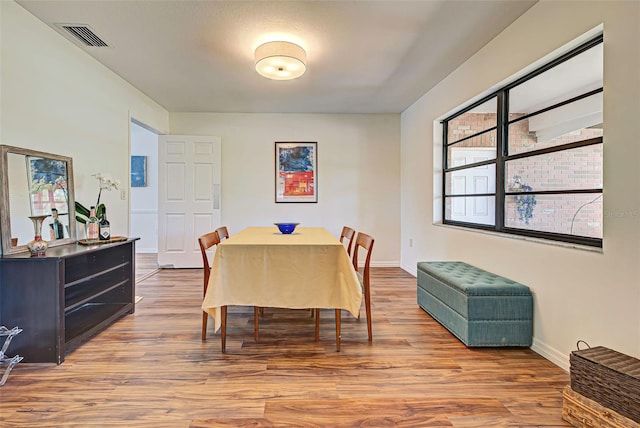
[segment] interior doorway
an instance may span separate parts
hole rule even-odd
[[[157,254],[158,248],[158,133],[140,122],[132,118],[130,129],[131,176],[129,193],[130,197],[130,236],[140,238],[136,243],[136,253],[143,254]]]
[[[159,184],[158,205],[158,265],[164,268],[198,268],[202,266],[202,256],[198,241],[198,237],[221,226],[220,188],[221,172],[221,138],[217,136],[160,135],[158,139],[158,178]]]

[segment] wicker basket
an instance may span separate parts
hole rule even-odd
[[[640,428],[639,424],[623,416],[572,390],[568,385],[563,392],[563,400],[562,419],[579,428]]]
[[[640,360],[623,354],[604,347],[595,347],[587,349],[575,351],[570,354],[570,370],[571,388],[576,392],[640,424]]]

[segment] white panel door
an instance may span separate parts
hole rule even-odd
[[[460,197],[451,199],[451,220],[483,224],[495,224],[495,207],[493,198],[483,197]],[[452,194],[478,194],[495,193],[495,169],[485,166],[451,172]],[[490,159],[495,157],[495,148],[451,148],[451,167],[459,166]]]
[[[159,135],[159,153],[158,244],[158,264],[162,267],[189,268],[198,268],[202,266],[202,258],[197,240],[199,236],[214,230],[221,225],[220,218],[221,141],[219,137],[209,136],[205,137],[189,136]]]

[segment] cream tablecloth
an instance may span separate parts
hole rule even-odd
[[[293,234],[283,235],[274,227],[249,227],[218,245],[214,256],[208,288],[201,308],[214,318],[216,332],[221,327],[220,306],[232,305],[289,308],[336,308],[345,309],[355,316],[359,313],[362,297],[362,291],[354,269],[342,244],[325,228],[307,227],[298,227]]]

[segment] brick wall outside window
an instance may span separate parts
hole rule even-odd
[[[512,161],[508,163],[505,177],[507,190],[514,189],[514,178],[519,175],[521,184],[530,186],[534,190],[556,190],[602,188],[602,144],[590,146]],[[505,218],[505,226],[518,228],[595,237],[602,237],[602,194],[575,194],[573,195],[537,195],[533,216],[528,222],[519,219],[514,197],[507,198]],[[581,129],[544,142],[538,142],[535,133],[529,131],[529,122],[525,119],[509,126],[509,153],[514,154],[602,136],[602,128]],[[448,122],[448,138],[451,143],[496,125],[496,113],[474,113],[468,112]],[[453,147],[496,147],[495,132],[488,132],[478,137],[457,144]],[[510,120],[522,116],[511,114]]]

